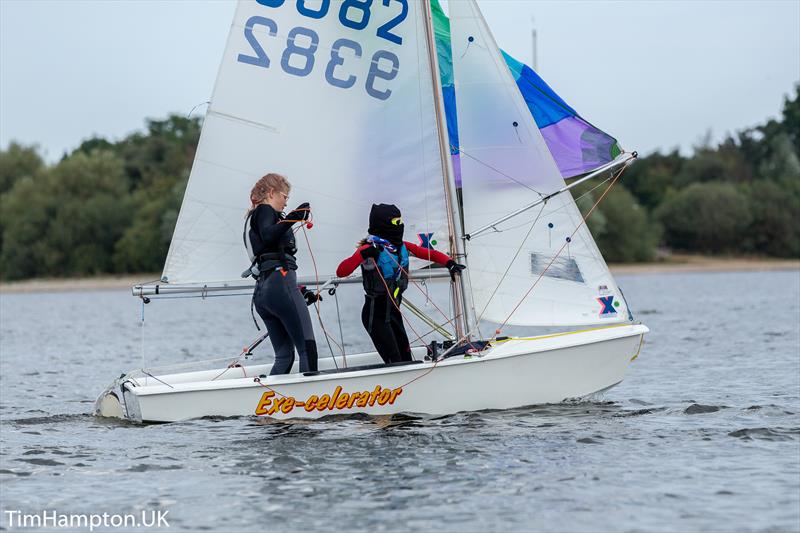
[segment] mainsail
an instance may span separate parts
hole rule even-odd
[[[402,207],[408,240],[419,238],[427,244],[449,252],[451,240],[447,222],[431,70],[425,35],[424,5],[417,1],[386,0],[372,4],[347,0],[288,1],[282,0],[241,0],[238,5],[205,121],[198,149],[164,269],[162,282],[182,284],[236,281],[249,262],[241,239],[251,185],[266,172],[284,173],[293,184],[289,208],[306,200],[313,206],[314,226],[308,233],[312,258],[302,234],[297,234],[299,277],[330,276],[338,263],[365,234],[371,203],[394,203]]]
[[[453,253],[458,247],[450,228],[470,230],[489,224],[515,209],[565,186],[564,180],[517,79],[527,74],[499,51],[473,0],[452,1],[452,50],[449,36],[436,32],[437,55],[432,55],[425,3],[389,0],[373,5],[351,0],[241,0],[238,4],[161,281],[171,285],[240,283],[239,274],[249,265],[241,238],[251,185],[269,171],[286,174],[293,183],[292,203],[311,202],[315,226],[298,235],[299,277],[325,279],[365,233],[371,203],[395,203],[403,209],[408,238]],[[469,323],[472,307],[478,317],[501,323],[515,310],[508,323],[526,325],[561,325],[617,322],[628,317],[623,300],[570,194],[558,194],[538,209],[497,226],[503,232],[479,235],[467,244],[470,280],[464,318]],[[463,218],[448,223],[446,166],[442,166],[442,153],[447,151],[437,116],[439,89],[445,106],[457,104],[457,151],[461,157]],[[441,90],[432,73],[437,58],[441,75],[452,69]],[[541,276],[532,296],[520,302],[528,287]],[[433,19],[444,16],[433,1]],[[534,215],[537,221],[534,231],[528,232]],[[456,127],[449,114],[447,128]]]
[[[628,319],[624,301],[571,196],[564,192],[553,197],[540,207],[497,226],[499,233],[486,233],[469,241],[467,249],[476,316],[490,321],[521,325],[575,325],[619,322]],[[548,146],[523,97],[474,0],[450,2],[453,61],[461,161],[464,224],[467,232],[491,223],[520,207],[563,188],[565,183]],[[536,289],[522,302],[522,296],[538,278]]]

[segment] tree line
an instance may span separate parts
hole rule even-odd
[[[115,142],[93,137],[54,164],[46,165],[36,146],[26,146],[13,142],[0,153],[0,276],[8,281],[29,278],[160,271],[166,256],[200,134],[201,120],[173,115],[164,120],[147,120],[145,129]],[[793,96],[786,98],[780,118],[730,136],[716,147],[704,142],[691,156],[683,156],[676,150],[644,156],[628,169],[598,205],[587,223],[608,262],[651,261],[659,249],[700,253],[800,257],[800,85]],[[608,185],[588,182],[572,191],[584,213],[593,206]]]
[[[688,157],[682,156],[677,149],[667,153],[657,152],[640,158],[624,172],[587,222],[604,256],[611,262],[652,261],[659,249],[693,253],[724,255],[748,255],[793,258],[800,257],[800,84],[792,97],[786,97],[780,118],[729,136],[715,147],[707,139]],[[605,189],[587,182],[575,195],[582,211],[586,213]]]

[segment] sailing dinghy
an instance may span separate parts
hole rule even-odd
[[[319,372],[269,376],[270,365],[252,363],[252,345],[233,361],[200,370],[142,368],[123,374],[96,400],[96,414],[146,422],[176,421],[206,416],[265,416],[282,419],[358,413],[381,415],[403,412],[439,415],[471,410],[502,409],[582,398],[621,383],[628,363],[638,355],[647,327],[634,321],[569,191],[577,183],[605,176],[606,193],[635,155],[614,148],[606,158],[583,148],[584,165],[553,157],[578,123],[583,145],[604,136],[554,96],[549,99],[565,109],[566,122],[538,125],[522,84],[531,74],[499,49],[474,0],[451,1],[449,25],[435,0],[241,0],[237,7],[160,283],[134,286],[133,293],[144,300],[179,294],[240,293],[253,287],[239,275],[249,262],[241,238],[250,187],[264,172],[281,172],[293,182],[293,197],[312,203],[314,229],[299,228],[298,279],[321,290],[347,287],[358,278],[338,279],[329,275],[362,235],[370,205],[381,202],[400,205],[408,231],[418,236],[421,244],[444,251],[469,267],[451,286],[447,320],[440,324],[409,303],[409,309],[432,326],[443,342],[413,342],[413,362],[383,366],[378,353],[340,354],[319,360]],[[451,282],[447,274],[414,259],[410,273],[412,280]],[[502,327],[553,326],[563,331],[539,336],[503,337]],[[581,174],[567,186],[564,168]]]

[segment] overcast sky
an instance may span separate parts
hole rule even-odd
[[[679,147],[686,152],[711,128],[714,140],[778,115],[785,97],[800,79],[800,0],[768,1],[586,1],[478,0],[501,48],[530,65],[532,54],[531,30],[535,25],[538,35],[538,71],[551,87],[588,120],[618,138],[626,149],[647,153]],[[145,117],[163,118],[172,112],[184,114],[209,99],[236,3],[226,0],[86,0],[0,0],[0,144],[4,149],[11,140],[38,144],[50,162],[95,134],[114,140],[143,127]]]

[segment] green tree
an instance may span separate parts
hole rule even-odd
[[[782,127],[784,131],[788,136],[791,143],[796,153],[800,154],[800,83],[795,86],[795,94],[793,99],[786,97],[782,114]]]
[[[695,183],[670,196],[654,213],[663,226],[666,244],[674,249],[714,253],[735,251],[739,249],[751,220],[751,213],[747,197],[732,184],[713,182],[709,183]]]
[[[610,262],[640,262],[652,260],[659,240],[659,228],[650,218],[646,209],[639,204],[634,196],[621,184],[617,183],[606,195],[587,220],[587,224],[598,246],[606,260]],[[584,216],[604,191],[606,186],[601,186],[583,197],[577,202]]]
[[[116,145],[103,138],[98,137],[94,137],[89,139],[84,140],[80,145],[73,153],[81,152],[89,156],[92,152],[99,151],[107,151],[112,152],[116,151],[117,147]]]
[[[695,183],[703,183],[715,181],[733,182],[737,183],[753,181],[754,177],[754,172],[743,156],[733,139],[728,139],[716,148],[703,148],[696,151],[693,157],[688,159],[674,178],[673,183],[675,188],[679,189]]]
[[[7,150],[0,150],[0,194],[8,192],[17,180],[27,177],[33,177],[45,166],[35,146],[27,147],[12,141]]]
[[[57,196],[42,193],[45,179],[41,174],[35,177],[27,176],[16,180],[10,191],[0,197],[0,210],[3,222],[2,245],[0,252],[0,272],[5,279],[20,279],[44,276],[49,274],[42,261],[48,252],[44,237],[57,206]]]
[[[651,210],[661,203],[664,197],[676,187],[675,176],[679,174],[686,160],[676,149],[667,154],[654,153],[646,157],[641,157],[625,171],[622,179],[631,193],[635,196],[638,202],[646,208]]]
[[[147,120],[147,133],[134,133],[116,145],[116,150],[125,163],[125,171],[130,181],[131,189],[147,188],[151,186],[162,187],[164,183],[156,183],[167,179],[170,188],[179,181],[185,179],[188,170],[191,166],[199,139],[201,124],[200,119],[173,115],[164,120]]]
[[[743,244],[750,251],[780,257],[800,257],[800,198],[796,195],[790,194],[776,183],[768,181],[760,181],[746,187],[745,192],[749,198],[752,219],[747,231],[747,238]]]
[[[21,179],[3,198],[3,211],[8,220],[3,233],[4,246],[0,256],[4,277],[11,279],[39,276],[79,275],[113,271],[112,257],[114,245],[130,222],[132,211],[127,195],[128,188],[121,161],[110,152],[93,152],[92,154],[76,153],[34,178]]]
[[[115,247],[113,260],[117,270],[131,272],[158,272],[163,266],[169,246],[188,177],[188,168],[183,178],[173,185],[170,180],[164,179],[149,188],[136,191],[132,199],[136,212],[136,217],[117,243]]]
[[[36,147],[26,147],[12,141],[7,150],[0,150],[0,199],[20,180],[28,178],[33,179],[44,169],[44,163],[39,154]],[[3,234],[10,215],[3,210],[0,200],[0,254],[3,248]]]

